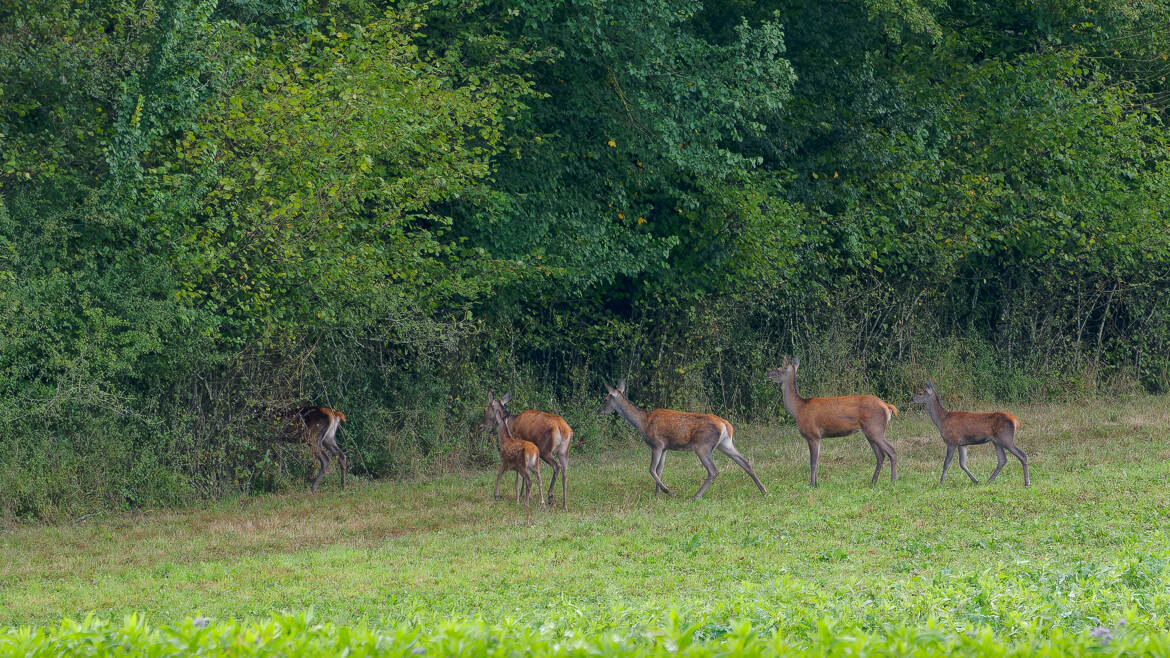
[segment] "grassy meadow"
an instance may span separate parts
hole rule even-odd
[[[1141,396],[1120,401],[1038,405],[1014,409],[1024,422],[1016,441],[1029,455],[1033,486],[1024,489],[1019,463],[1011,459],[993,485],[972,485],[954,462],[942,487],[938,486],[943,446],[927,416],[905,404],[888,432],[899,456],[899,481],[891,486],[887,469],[875,488],[869,486],[874,457],[860,435],[823,442],[819,489],[808,488],[807,448],[792,424],[738,425],[735,441],[770,491],[762,497],[742,471],[719,455],[720,475],[701,501],[688,500],[705,473],[691,453],[668,453],[663,479],[679,497],[654,495],[646,450],[624,424],[628,445],[598,454],[571,454],[569,513],[490,500],[495,470],[472,470],[412,481],[360,481],[342,492],[332,472],[315,496],[305,491],[224,501],[205,508],[92,518],[73,524],[9,527],[0,536],[0,628],[0,653],[24,653],[88,634],[105,638],[134,629],[145,638],[235,642],[242,636],[300,638],[325,655],[344,645],[474,654],[527,649],[537,653],[648,652],[793,651],[839,653],[866,647],[895,654],[909,647],[997,653],[1124,651],[1170,654],[1170,399]],[[971,447],[971,470],[984,481],[996,463],[992,447]],[[61,618],[81,619],[92,612],[96,617],[81,625],[60,627]],[[211,619],[206,629],[189,619]]]

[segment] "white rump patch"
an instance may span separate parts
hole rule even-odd
[[[730,444],[731,437],[728,431],[728,425],[725,423],[721,423],[721,432],[719,440],[716,445],[717,448],[726,441]]]

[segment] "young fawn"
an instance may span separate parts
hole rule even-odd
[[[540,458],[554,469],[547,495],[547,504],[554,504],[554,488],[559,474],[561,478],[562,488],[562,509],[567,510],[567,473],[568,461],[567,456],[573,435],[572,429],[564,419],[554,414],[529,409],[513,415],[504,406],[511,400],[511,393],[507,392],[497,400],[504,412],[503,422],[507,424],[510,431],[516,438],[534,443],[540,452]],[[481,432],[496,430],[496,421],[490,402],[477,429]]]
[[[781,385],[784,408],[795,419],[800,433],[807,441],[810,455],[810,485],[816,488],[820,443],[822,438],[846,436],[860,430],[868,441],[876,459],[876,467],[870,484],[875,486],[886,456],[890,461],[891,482],[896,481],[896,453],[885,437],[886,424],[897,411],[895,407],[874,396],[863,395],[823,398],[803,398],[797,392],[795,378],[800,362],[797,357],[768,372],[766,378]]]
[[[1024,486],[1031,485],[1026,455],[1015,445],[1014,438],[1020,426],[1019,418],[1005,412],[974,413],[968,412],[949,412],[942,406],[932,382],[928,381],[921,392],[911,398],[911,402],[925,405],[929,415],[939,431],[946,445],[946,454],[940,479],[940,485],[944,482],[948,469],[957,447],[960,467],[974,483],[979,482],[967,467],[967,446],[993,442],[999,462],[987,483],[991,485],[1006,463],[1005,450],[1012,453],[1022,464],[1024,475]]]
[[[718,471],[712,458],[713,449],[719,449],[747,473],[762,493],[768,493],[749,464],[733,445],[733,427],[729,422],[715,415],[682,412],[664,409],[645,411],[632,404],[625,396],[626,383],[623,379],[616,389],[606,386],[608,394],[597,415],[605,416],[615,411],[638,430],[651,451],[650,473],[655,482],[655,492],[671,493],[661,480],[666,450],[693,450],[709,474],[692,498],[699,498],[716,478]]]
[[[336,442],[336,433],[341,423],[346,421],[345,413],[326,407],[301,407],[283,410],[279,416],[284,422],[282,436],[287,439],[303,439],[308,443],[313,455],[318,461],[319,469],[311,484],[311,491],[315,492],[331,461],[330,456],[338,457],[341,488],[345,489],[345,475],[347,468],[347,458]]]
[[[524,503],[526,508],[530,507],[531,487],[530,472],[535,474],[541,506],[545,505],[540,469],[539,450],[535,444],[515,437],[505,421],[507,414],[500,402],[489,392],[488,408],[491,413],[493,422],[498,432],[499,448],[501,463],[498,471],[494,494],[494,498],[498,500],[501,477],[509,470],[516,471],[523,482]],[[516,490],[518,504],[521,496],[520,483],[518,479]]]

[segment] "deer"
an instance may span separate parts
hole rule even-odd
[[[315,492],[330,463],[332,456],[339,458],[339,471],[342,489],[345,489],[345,475],[347,468],[347,456],[337,445],[335,436],[341,422],[345,422],[346,418],[343,412],[323,406],[318,407],[310,406],[282,410],[280,417],[286,420],[282,435],[287,439],[301,439],[306,441],[319,465],[319,469],[311,484],[311,492]]]
[[[512,398],[511,392],[506,392],[497,401],[504,412],[503,421],[513,435],[536,445],[539,450],[541,459],[552,467],[553,473],[547,493],[547,501],[549,505],[555,504],[554,489],[559,473],[562,485],[562,510],[567,511],[567,455],[573,436],[573,430],[562,417],[550,413],[529,409],[514,415],[507,410],[506,405]],[[482,432],[496,430],[496,419],[492,411],[492,404],[490,398],[477,432]]]
[[[603,417],[615,412],[638,430],[651,452],[649,472],[655,483],[655,495],[660,491],[668,495],[673,495],[663,482],[661,476],[667,450],[692,450],[707,471],[707,477],[691,499],[699,499],[719,474],[711,456],[716,448],[742,468],[751,478],[763,495],[768,493],[748,462],[736,449],[733,443],[734,430],[731,423],[716,415],[684,412],[666,409],[642,410],[625,398],[626,382],[623,378],[616,389],[606,384],[608,394],[597,415]]]
[[[871,395],[859,395],[819,398],[802,398],[797,391],[795,377],[800,364],[799,358],[785,359],[784,364],[769,371],[766,375],[767,380],[780,384],[784,408],[796,421],[799,432],[808,444],[810,465],[810,485],[817,488],[818,463],[821,440],[826,437],[842,437],[861,431],[868,441],[876,459],[876,466],[870,485],[875,486],[887,455],[890,462],[891,483],[896,482],[896,453],[885,437],[886,426],[891,418],[898,413],[897,407]]]
[[[943,484],[950,464],[957,447],[960,467],[974,484],[979,482],[967,467],[967,446],[993,442],[999,462],[986,483],[991,485],[1007,462],[1005,451],[1012,453],[1022,463],[1025,487],[1030,486],[1030,481],[1027,458],[1023,451],[1015,445],[1014,437],[1021,424],[1017,416],[1004,412],[974,412],[948,411],[942,406],[932,381],[927,380],[922,391],[912,397],[909,402],[925,405],[930,418],[938,429],[946,446],[946,453],[939,485]]]
[[[516,437],[506,422],[507,412],[502,405],[489,390],[488,409],[492,417],[492,423],[498,432],[498,446],[501,461],[497,476],[493,498],[499,500],[500,483],[504,473],[510,470],[515,471],[519,477],[516,483],[517,504],[519,504],[521,492],[520,480],[523,479],[523,488],[524,504],[526,509],[530,507],[531,487],[530,472],[536,475],[538,495],[541,506],[545,506],[540,469],[540,451],[534,443]]]

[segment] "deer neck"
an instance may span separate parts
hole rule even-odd
[[[935,425],[941,429],[943,418],[944,420],[948,413],[942,405],[936,393],[934,394],[927,405],[926,405],[928,413]]]
[[[795,372],[792,375],[784,378],[781,383],[783,404],[786,410],[793,418],[797,418],[800,411],[806,401],[797,391],[795,380]]]
[[[637,407],[622,395],[617,396],[617,411],[623,418],[641,432],[646,423],[647,412]]]
[[[498,441],[498,447],[502,448],[505,443],[514,440],[514,435],[512,431],[512,421],[515,416],[508,416],[499,424],[497,429]]]

